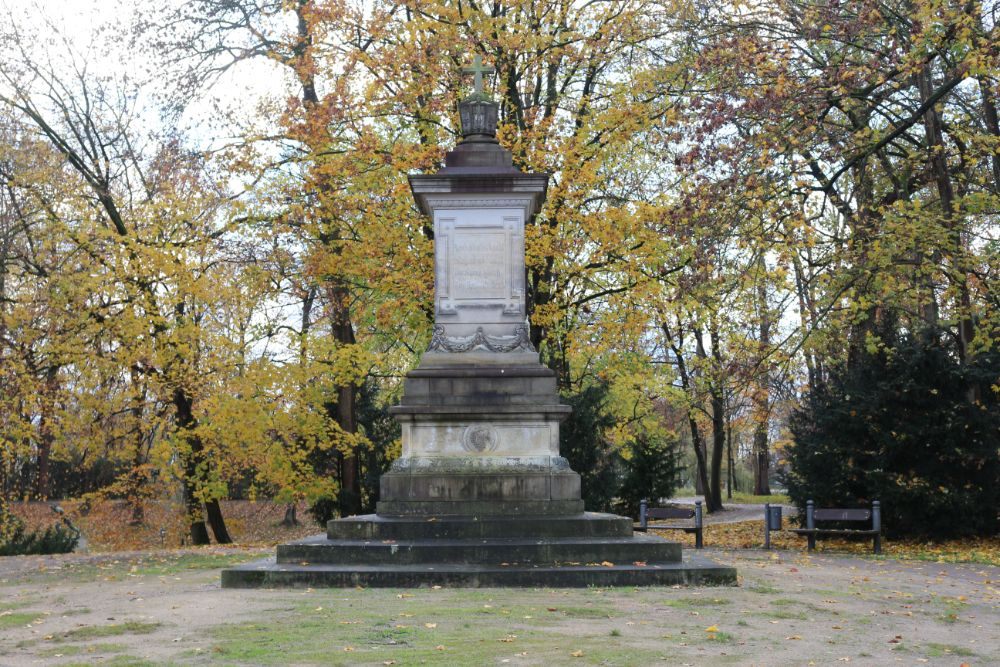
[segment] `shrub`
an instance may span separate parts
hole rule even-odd
[[[574,410],[560,428],[560,453],[569,460],[571,468],[581,475],[581,494],[588,511],[616,511],[637,517],[640,500],[644,498],[658,499],[673,496],[678,477],[678,449],[676,440],[639,433],[627,446],[627,458],[605,435],[616,423],[606,405],[608,390],[604,384],[590,385],[577,394],[564,398]]]
[[[788,493],[804,518],[805,501],[812,497],[819,507],[868,505],[873,498],[882,502],[883,529],[887,536],[945,537],[966,534],[991,535],[997,533],[1000,501],[1000,413],[993,387],[1000,372],[1000,356],[981,352],[966,364],[960,364],[941,336],[902,336],[887,348],[870,355],[854,370],[836,370],[825,384],[813,388],[802,408],[793,414],[790,423],[794,441],[789,453]]]
[[[677,440],[659,438],[643,435],[630,444],[631,457],[624,463],[625,474],[617,494],[616,510],[628,516],[637,517],[641,500],[645,498],[655,503],[661,498],[668,498],[674,495],[678,483],[680,468]]]
[[[581,475],[581,494],[588,511],[610,511],[621,482],[622,470],[622,458],[616,449],[604,435],[614,424],[614,419],[605,408],[607,389],[604,385],[592,385],[564,399],[574,410],[560,427],[560,452],[568,461],[572,469]]]
[[[309,513],[316,523],[325,528],[328,522],[339,515],[339,503],[338,499],[328,496],[321,496],[312,502],[307,509]]]
[[[25,555],[40,555],[72,552],[77,546],[79,535],[75,532],[60,524],[51,525],[43,531],[36,531],[28,532],[23,520],[9,512],[4,505],[0,503],[0,556]]]

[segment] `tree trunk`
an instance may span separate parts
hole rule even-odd
[[[972,307],[967,278],[969,271],[965,268],[964,253],[964,243],[961,226],[955,216],[954,190],[947,163],[941,118],[936,108],[932,104],[923,115],[929,167],[934,175],[942,210],[944,223],[949,231],[951,246],[949,250],[952,268],[951,279],[957,286],[958,295],[957,312],[959,318],[957,339],[959,359],[964,363],[967,359],[974,334],[974,328],[971,311]],[[917,76],[921,102],[928,100],[933,94],[933,73],[929,62]],[[936,250],[931,260],[935,265],[940,264],[940,250]],[[937,305],[931,294],[934,303],[935,319],[932,323],[936,325]]]
[[[211,543],[204,517],[204,510],[201,504],[197,499],[197,490],[192,480],[197,473],[197,467],[192,456],[188,456],[185,460],[185,473],[182,484],[184,502],[192,545],[207,545]]]
[[[712,457],[710,475],[710,496],[706,493],[706,509],[710,513],[724,509],[721,499],[721,478],[722,460],[725,448],[725,408],[721,393],[717,388],[712,388],[712,411],[713,437]]]
[[[731,422],[727,426],[727,442],[726,446],[727,466],[727,500],[732,500],[732,495],[734,488],[735,475],[733,454],[732,447],[732,432],[733,430]]]
[[[339,508],[341,516],[357,515],[361,513],[360,458],[356,447],[343,454],[340,463],[340,474],[341,490],[339,500]],[[332,309],[331,316],[332,333],[338,344],[346,346],[357,344],[352,323],[348,290],[343,287],[331,287],[328,291]],[[357,386],[350,381],[337,387],[338,397],[336,411],[336,419],[343,432],[352,434],[357,431]]]
[[[687,369],[682,350],[683,341],[679,331],[676,344],[666,323],[662,323],[661,328],[674,354],[677,364],[678,374],[684,391],[690,404],[687,411],[689,428],[691,433],[692,443],[696,458],[696,470],[695,487],[696,493],[705,497],[706,508],[714,506],[714,503],[710,502],[711,488],[708,481],[708,474],[706,456],[703,440],[695,417],[693,389]]]
[[[1000,138],[1000,120],[995,99],[988,78],[981,76],[978,80],[983,101],[982,105],[983,107],[984,119],[986,126],[993,137]],[[997,192],[1000,192],[1000,151],[995,151],[992,156],[992,173],[994,181],[994,187]]]
[[[708,479],[708,474],[707,459],[705,449],[705,445],[695,418],[693,412],[689,411],[689,426],[692,436],[692,441],[696,456],[696,469],[695,490],[696,494],[704,496],[706,504],[706,508],[712,505],[710,501],[711,488]]]
[[[855,186],[854,195],[856,202],[855,213],[852,220],[852,236],[858,249],[858,255],[854,260],[855,265],[861,267],[871,267],[869,252],[873,239],[874,218],[879,213],[874,210],[873,180],[867,160],[862,160],[850,168]],[[868,361],[867,345],[870,337],[876,335],[878,316],[878,307],[873,299],[870,305],[866,305],[863,314],[857,314],[849,327],[847,349],[847,371],[852,372],[863,367]],[[869,296],[870,287],[869,283],[861,283],[858,288],[859,296]],[[855,120],[854,125],[858,131],[867,127],[867,118]]]
[[[796,294],[799,308],[799,329],[801,338],[803,342],[807,340],[811,332],[811,326],[814,318],[811,310],[807,305],[807,300],[804,269],[802,265],[801,257],[796,253],[792,253],[793,266],[795,271]],[[802,353],[806,366],[809,388],[817,387],[819,380],[819,374],[814,361],[814,355],[807,349],[803,349]]]
[[[358,449],[355,447],[348,453],[344,455],[341,468],[341,492],[339,500],[341,516],[350,516],[360,514],[361,508],[360,466]],[[357,431],[356,416],[356,387],[352,384],[339,387],[337,408],[338,416],[338,423],[345,432],[352,433]]]
[[[131,507],[131,514],[129,525],[137,526],[144,524],[144,504],[141,496],[143,479],[140,470],[144,460],[145,438],[144,422],[143,418],[146,399],[146,390],[141,369],[134,364],[130,370],[130,380],[134,390],[133,400],[134,404],[130,410],[134,431],[133,445],[135,449],[132,459],[132,469],[128,472],[127,484],[125,493],[126,501]]]
[[[757,378],[754,400],[756,417],[756,425],[753,437],[753,455],[754,495],[770,495],[769,480],[769,455],[768,440],[770,385],[767,357],[770,346],[770,331],[771,325],[765,278],[766,267],[763,253],[759,259],[759,271],[757,286],[759,329]]]
[[[725,427],[726,423],[724,394],[720,386],[721,381],[720,377],[711,377],[708,386],[710,398],[712,424],[713,430],[710,473],[708,493],[705,494],[706,511],[710,513],[723,510],[721,499],[721,473],[722,461],[725,445]],[[713,361],[713,376],[722,372],[721,353],[718,346],[717,334],[714,323],[710,326],[709,335]],[[695,329],[696,352],[700,358],[707,359],[701,331]]]
[[[301,98],[309,120],[319,119],[321,112],[316,81],[316,63],[312,53],[314,43],[310,13],[312,9],[309,0],[298,0],[294,8],[297,19],[297,41],[293,48],[294,60],[292,67],[302,88]],[[355,343],[354,332],[351,320],[349,288],[336,275],[328,277],[327,293],[330,298],[332,334],[338,344],[351,345]],[[341,488],[339,507],[341,516],[360,514],[361,498],[359,460],[357,449],[340,457],[339,469]],[[338,395],[336,418],[339,426],[346,433],[355,433],[357,429],[356,418],[356,386],[350,385],[337,387]],[[333,231],[322,236],[321,240],[333,254],[340,256],[338,245],[340,237],[335,221],[329,220]],[[320,180],[317,187],[322,193],[329,190],[327,182]],[[303,318],[309,317],[304,307]],[[312,146],[317,153],[323,149]]]
[[[186,454],[184,463],[185,477],[183,486],[186,506],[190,523],[190,532],[193,544],[202,545],[210,543],[204,519],[205,513],[197,497],[197,488],[196,481],[202,473],[200,469],[204,464],[204,447],[200,439],[192,430],[198,425],[193,415],[193,399],[179,386],[173,393],[173,401],[175,408],[175,423],[191,449]],[[217,542],[221,544],[227,544],[232,542],[225,525],[220,504],[214,499],[204,504],[208,519]]]
[[[58,389],[58,375],[59,367],[51,364],[46,370],[41,406],[39,429],[38,467],[34,492],[35,499],[44,500],[48,497],[49,462],[51,451],[55,438],[54,423],[53,425],[56,397],[56,393]]]
[[[757,424],[753,437],[754,477],[754,495],[770,495],[769,478],[769,454],[767,424],[765,421]]]
[[[217,543],[222,544],[229,544],[234,542],[228,532],[221,509],[220,503],[218,499],[211,499],[205,503],[207,514],[209,524],[215,537]]]

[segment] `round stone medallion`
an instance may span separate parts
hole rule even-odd
[[[467,426],[463,434],[462,441],[463,446],[467,451],[476,452],[482,452],[491,451],[495,449],[498,443],[498,435],[495,428],[487,424],[472,424]]]

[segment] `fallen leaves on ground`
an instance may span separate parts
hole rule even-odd
[[[972,562],[1000,566],[1000,536],[985,538],[964,538],[940,541],[923,541],[914,539],[890,540],[883,539],[882,549],[883,555],[888,557],[924,560],[952,563]],[[729,549],[763,548],[763,519],[724,524],[712,524],[704,526],[704,542],[707,547]],[[840,539],[824,539],[818,541],[818,552],[828,551],[872,556],[872,543],[870,539],[855,541]],[[807,551],[806,539],[786,531],[771,532],[771,544],[773,549],[803,552]],[[689,548],[694,547],[694,536],[678,531],[669,538]]]
[[[59,502],[76,526],[80,528],[91,551],[104,552],[176,548],[189,539],[183,506],[169,501],[148,500],[143,503],[143,522],[132,525],[133,509],[123,500],[91,500],[88,504],[73,499]],[[282,526],[286,505],[269,501],[234,501],[224,500],[220,503],[227,527],[235,542],[243,546],[269,546],[305,537],[318,531],[318,525],[310,518],[304,503],[297,506],[300,525],[291,527]],[[54,513],[46,502],[15,502],[10,504],[12,512],[23,519],[30,530],[43,529],[59,521],[59,516]]]

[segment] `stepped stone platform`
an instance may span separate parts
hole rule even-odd
[[[736,571],[698,555],[682,554],[680,545],[649,534],[633,534],[631,519],[608,514],[582,513],[565,516],[484,517],[468,516],[360,516],[330,521],[327,534],[278,546],[277,556],[224,570],[221,585],[228,588],[286,587],[412,587],[442,585],[477,587],[533,586],[550,587],[669,585],[735,585]]]

